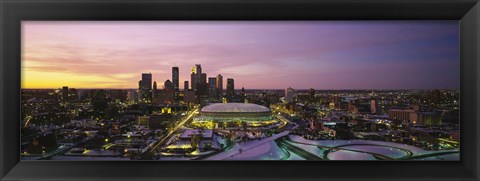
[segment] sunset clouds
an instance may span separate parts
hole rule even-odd
[[[136,88],[142,72],[151,72],[155,81],[161,86],[165,80],[171,79],[171,67],[177,65],[180,69],[180,88],[183,88],[183,81],[190,80],[190,68],[196,64],[200,64],[209,78],[221,73],[225,78],[234,78],[237,88],[243,86],[248,89],[285,88],[289,86],[300,89],[312,88],[319,89],[411,88],[459,88],[459,34],[457,21],[366,21],[360,22],[338,21],[274,22],[210,22],[172,21],[128,22],[99,22],[23,21],[22,26],[22,88],[58,88],[65,85],[76,88]]]

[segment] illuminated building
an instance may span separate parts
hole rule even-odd
[[[197,75],[201,75],[202,73],[202,71],[201,64],[197,64],[195,65],[196,67],[196,71],[195,71]]]
[[[208,95],[208,85],[202,85],[200,84],[205,84],[207,83],[206,78],[207,75],[204,73],[202,73],[202,69],[200,64],[196,64],[195,67],[192,67],[191,74],[191,86],[192,90],[197,90],[198,92],[199,87],[202,87],[202,90],[200,90],[201,93],[206,92],[207,92]],[[206,90],[203,90],[204,89]]]
[[[161,110],[162,114],[171,114],[172,112],[172,108],[170,107],[163,107]]]
[[[410,114],[410,121],[413,125],[418,126],[438,126],[442,125],[442,116],[436,112],[415,112],[417,113]]]
[[[176,101],[180,98],[178,98],[179,96],[179,69],[176,65],[175,67],[172,67],[172,80],[174,92],[174,97]]]
[[[261,125],[270,124],[277,121],[273,121],[272,111],[267,107],[255,104],[245,103],[215,103],[204,107],[201,109],[199,117],[194,118],[194,123],[209,122],[217,123],[222,122],[245,122],[250,125]]]
[[[389,119],[398,120],[417,126],[422,125],[422,126],[433,125],[441,125],[442,123],[442,119],[441,114],[440,114],[436,112],[426,112],[420,111],[418,106],[414,106],[407,109],[390,109],[388,112]]]
[[[417,111],[418,110],[410,109],[390,109],[388,112],[389,119],[398,120],[400,121],[407,122],[410,120],[410,114],[412,113],[416,113]]]
[[[196,90],[197,77],[196,74],[196,68],[194,67],[192,67],[191,72],[191,88],[192,90]]]

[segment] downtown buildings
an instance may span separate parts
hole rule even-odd
[[[176,67],[172,67],[172,81],[173,85],[174,97],[175,101],[178,101],[179,99],[179,67],[175,66]]]
[[[142,74],[142,78],[139,82],[139,99],[142,101],[147,102],[152,101],[152,74],[150,73],[144,73]]]
[[[188,103],[202,103],[204,105],[210,102],[222,102],[224,97],[223,75],[219,74],[214,77],[207,77],[207,73],[203,72],[201,64],[196,64],[191,69],[190,76],[190,80],[183,80],[183,91],[180,91],[180,68],[177,66],[172,67],[171,78],[164,81],[162,88],[157,85],[157,81],[154,81],[151,73],[143,73],[142,78],[139,82],[139,87],[137,91],[130,91],[127,96],[134,100],[130,101],[138,101],[144,103],[169,104]],[[227,93],[226,97],[230,101],[235,101],[236,95],[232,78],[227,79]],[[154,85],[152,87],[152,80]]]

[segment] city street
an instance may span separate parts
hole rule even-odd
[[[198,108],[196,108],[188,114],[183,120],[172,129],[168,132],[168,134],[154,144],[153,145],[153,146],[143,154],[146,155],[146,153],[151,153],[155,152],[156,149],[160,146],[164,144],[170,137],[171,136],[181,127],[190,120],[192,119],[195,114],[198,114]]]

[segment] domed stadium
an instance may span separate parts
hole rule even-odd
[[[245,103],[214,103],[216,104],[211,104],[202,108],[198,117],[193,120],[198,121],[204,121],[225,122],[238,121],[251,122],[255,122],[270,121],[273,119],[272,115],[272,111],[267,107],[255,104]]]

